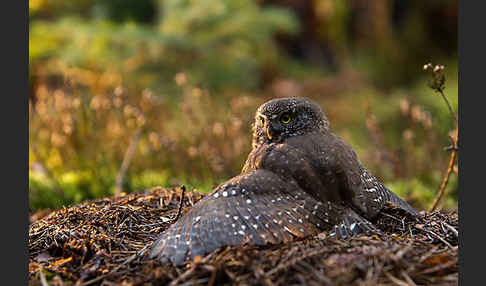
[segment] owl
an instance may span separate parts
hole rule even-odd
[[[182,264],[198,255],[202,256],[222,246],[250,244],[257,245],[278,244],[328,231],[330,236],[341,240],[362,233],[380,233],[371,222],[388,201],[414,215],[419,215],[412,207],[387,188],[365,169],[350,146],[331,131],[329,122],[320,106],[312,100],[304,98],[280,98],[266,102],[257,109],[253,128],[252,149],[239,175],[217,186],[213,191],[198,202],[184,215],[161,234],[151,247],[150,258],[155,258],[178,265]]]

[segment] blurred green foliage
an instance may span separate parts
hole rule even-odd
[[[419,208],[427,208],[439,186],[449,155],[443,148],[449,145],[448,134],[455,127],[442,99],[427,86],[428,78],[422,67],[428,61],[445,65],[445,94],[457,111],[457,1],[330,1],[164,0],[108,0],[29,0],[29,7],[29,121],[29,189],[30,209],[55,208],[109,195],[114,191],[116,178],[130,143],[135,139],[137,147],[123,182],[123,191],[129,192],[159,185],[168,187],[183,184],[208,192],[217,184],[239,173],[250,148],[250,132],[254,110],[264,101],[277,96],[306,96],[318,101],[326,111],[335,131],[355,148],[362,162],[395,191]],[[447,208],[457,208],[458,178],[452,176],[443,206]]]

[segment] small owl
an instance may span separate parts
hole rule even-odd
[[[215,188],[212,192],[195,204],[193,208],[172,225],[153,243],[150,257],[178,265],[198,255],[202,256],[222,246],[250,244],[259,245],[285,243],[301,237],[311,236],[323,231],[330,231],[330,236],[345,238],[362,233],[380,233],[370,221],[375,217],[386,203],[390,202],[414,215],[419,215],[412,207],[388,189],[363,167],[352,148],[348,144],[331,132],[329,122],[321,108],[313,100],[302,98],[283,98],[269,101],[259,107],[256,113],[253,131],[252,149],[240,174]]]

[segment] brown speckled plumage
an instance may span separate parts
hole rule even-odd
[[[362,166],[352,148],[345,142],[331,132],[328,120],[319,106],[311,100],[302,98],[284,98],[272,100],[259,107],[256,113],[253,131],[253,148],[246,161],[241,174],[220,185],[163,233],[152,246],[151,257],[180,264],[197,255],[204,255],[222,246],[249,244],[261,245],[287,242],[296,238],[313,235],[326,230],[337,237],[342,238],[365,232],[379,232],[369,220],[373,219],[387,202],[391,202],[413,214],[418,215],[416,211],[383,185]]]

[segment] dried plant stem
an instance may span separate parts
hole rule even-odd
[[[446,103],[448,107],[452,117],[454,118],[456,124],[455,135],[453,139],[452,145],[452,149],[450,158],[447,170],[440,185],[439,190],[430,209],[430,213],[436,210],[437,206],[445,191],[445,189],[449,181],[450,176],[453,171],[454,167],[455,160],[457,155],[458,148],[458,121],[457,117],[447,99],[441,89],[439,92]]]
[[[115,196],[119,196],[120,195],[122,191],[123,181],[126,173],[136,150],[136,147],[140,138],[142,131],[142,126],[138,127],[131,139],[129,146],[124,156],[124,158],[121,166],[116,178],[116,181]]]
[[[185,185],[182,185],[181,187],[182,191],[177,213],[174,219],[172,220],[176,221],[178,220],[182,212],[182,209],[184,197],[186,189]]]
[[[43,286],[47,286],[50,284],[48,284],[45,276],[43,272],[43,271],[42,267],[41,270],[39,272],[41,285]]]
[[[431,209],[430,207],[430,212],[431,212],[435,211],[440,200],[444,193],[446,187],[448,183],[450,176],[453,171],[454,164],[457,153],[457,148],[453,148],[451,152],[448,168],[440,186],[439,191],[436,196],[433,203]],[[458,131],[456,128],[456,134],[454,140],[454,147],[457,147],[457,137]]]
[[[451,115],[456,123],[456,126],[458,121],[458,120],[456,115],[451,106],[449,102],[444,94],[442,90],[439,90],[439,92],[444,100],[446,104],[448,107],[449,111],[451,114]]]

